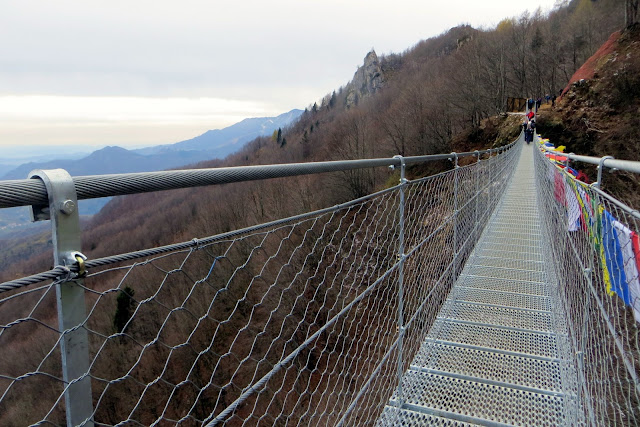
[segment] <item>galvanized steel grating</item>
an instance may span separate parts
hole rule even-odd
[[[480,288],[490,290],[502,291],[523,294],[546,296],[551,296],[551,289],[546,283],[538,283],[523,281],[513,281],[508,279],[490,278],[482,278],[482,280],[477,280],[476,276],[461,275],[458,280],[458,283],[463,286]]]
[[[485,244],[482,248],[478,248],[476,251],[476,257],[484,257],[495,258],[507,261],[523,261],[539,263],[543,263],[543,257],[542,252],[538,251],[535,252],[531,251],[511,251],[499,245],[494,248],[492,248]]]
[[[529,245],[524,245],[507,242],[495,242],[487,241],[489,242],[483,242],[483,246],[478,248],[478,254],[484,254],[484,251],[494,252],[503,251],[511,252],[517,254],[521,254],[526,256],[537,257],[542,256],[543,252],[539,246],[533,247]]]
[[[544,272],[544,263],[540,261],[534,261],[526,259],[521,260],[506,258],[499,256],[493,256],[494,254],[481,255],[479,253],[474,259],[477,264],[490,267],[513,268],[532,271]]]
[[[479,425],[450,419],[408,410],[404,410],[388,406],[384,410],[380,418],[376,424],[378,426],[392,425],[399,426],[403,426],[424,425],[440,427],[459,427],[474,426]]]
[[[491,304],[509,307],[543,311],[548,312],[551,310],[551,301],[549,297],[522,295],[517,293],[462,287],[455,289],[455,301],[461,301]],[[482,278],[477,280],[481,282]]]
[[[412,405],[416,409],[423,409],[426,413],[438,411],[443,411],[477,419],[479,422],[484,420],[513,425],[557,426],[567,423],[564,411],[564,396],[555,396],[493,385],[477,381],[465,380],[442,375],[425,373],[409,370],[403,378],[402,393],[402,400],[405,404]],[[393,395],[390,407],[398,403],[399,396]]]
[[[488,351],[474,349],[447,344],[426,341],[410,367],[415,370],[422,368],[430,369],[487,380],[511,384],[549,392],[562,393],[561,365],[559,361],[543,360]]]
[[[540,236],[536,237],[531,236],[530,238],[519,237],[502,233],[495,233],[486,236],[485,241],[489,243],[506,244],[518,246],[522,246],[526,248],[540,248],[542,241]],[[478,243],[484,243],[483,241]]]
[[[482,325],[474,325],[454,323],[440,320],[437,320],[432,328],[440,330],[435,339],[488,348],[544,357],[549,358],[558,358],[558,353],[555,337],[548,334],[532,332],[519,331],[497,327],[490,327]]]
[[[517,328],[543,332],[553,332],[553,327],[552,314],[549,312],[533,312],[529,310],[523,310],[507,307],[503,307],[480,304],[471,304],[467,302],[457,301],[454,303],[448,302],[443,310],[449,319],[487,323],[491,323],[500,326]]]
[[[471,265],[466,272],[470,275],[482,276],[483,277],[511,279],[543,283],[545,280],[544,273],[540,272],[523,270],[512,268],[508,268],[488,267],[480,265]]]
[[[502,229],[498,230],[492,229],[491,231],[487,232],[486,236],[494,238],[507,238],[511,240],[525,240],[537,242],[540,242],[541,240],[539,233],[533,232],[525,232],[521,230],[506,229]]]

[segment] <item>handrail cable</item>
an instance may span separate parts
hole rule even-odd
[[[370,159],[265,165],[199,169],[174,170],[164,171],[80,176],[73,177],[78,199],[81,200],[202,186],[285,177],[385,166],[400,166],[401,162],[400,158],[378,158]],[[46,189],[42,181],[34,179],[0,181],[0,208],[5,208],[34,205],[46,205],[48,201]],[[414,164],[455,158],[455,153],[405,157],[405,164]],[[499,153],[511,147],[511,144],[499,148],[480,151],[481,155]],[[475,156],[477,152],[457,153],[457,158]]]

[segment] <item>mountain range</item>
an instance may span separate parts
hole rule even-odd
[[[153,171],[174,168],[207,160],[222,158],[240,149],[243,144],[260,136],[270,135],[276,130],[287,126],[300,116],[302,110],[294,109],[275,117],[248,118],[226,128],[208,131],[194,138],[176,143],[131,150],[116,146],[107,146],[79,159],[56,159],[44,162],[31,162],[23,164],[7,172],[0,179],[25,179],[33,169],[45,169],[62,168],[68,171],[72,176]]]
[[[25,163],[7,172],[0,180],[25,179],[33,169],[50,169],[63,168],[73,176],[154,171],[175,168],[207,160],[221,159],[239,150],[246,143],[260,136],[268,136],[279,128],[284,128],[292,123],[302,114],[302,110],[294,109],[275,117],[248,118],[226,128],[208,131],[194,138],[176,143],[131,150],[116,146],[107,146],[81,158],[76,157],[56,159],[44,162],[31,162]],[[0,210],[0,238],[38,228],[29,222],[29,210],[25,207]],[[82,215],[92,215],[99,211],[111,198],[96,199],[80,201],[80,211]]]

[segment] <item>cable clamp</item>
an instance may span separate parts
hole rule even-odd
[[[458,154],[456,152],[452,152],[451,154],[454,158],[453,159],[449,158],[450,161],[454,161],[454,168],[459,168],[458,161]]]
[[[400,175],[400,185],[407,184],[405,183],[409,182],[405,177],[405,172],[406,166],[404,157],[400,155],[396,155],[392,157],[394,158],[392,159],[398,159],[400,162],[400,168],[401,166]]]
[[[83,278],[87,276],[88,271],[87,271],[85,262],[87,258],[85,255],[80,252],[73,252],[71,255],[75,261],[75,263],[78,267],[77,278]]]
[[[200,239],[196,238],[193,238],[192,241],[193,245],[194,245],[196,250],[200,250],[202,248]]]

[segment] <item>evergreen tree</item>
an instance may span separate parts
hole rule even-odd
[[[136,304],[135,300],[133,298],[135,291],[127,286],[122,290],[121,290],[117,298],[117,305],[113,323],[115,328],[118,333],[124,332],[135,308]]]
[[[336,100],[337,98],[335,90],[334,90],[331,97],[329,101],[329,107],[332,108],[335,106]]]

